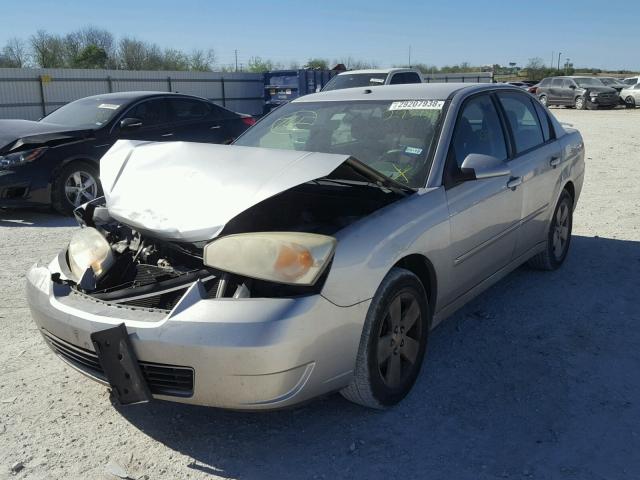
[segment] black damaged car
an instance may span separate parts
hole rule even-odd
[[[538,85],[536,94],[541,103],[546,106],[557,105],[562,105],[568,107],[573,107],[580,110],[588,109],[609,108],[613,108],[620,103],[618,92],[613,88],[604,85],[598,78],[590,77],[568,76],[557,76],[543,79]]]
[[[117,139],[160,141],[178,140],[211,143],[229,143],[255,122],[251,116],[233,112],[202,98],[164,92],[121,92],[88,97],[66,104],[38,121],[16,120],[0,120],[0,206],[5,208],[52,205],[60,213],[69,214],[78,206],[101,195],[99,180],[99,160]]]

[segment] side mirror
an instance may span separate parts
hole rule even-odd
[[[576,85],[570,84],[569,87],[571,89],[576,89]]]
[[[137,118],[126,118],[120,121],[120,128],[124,130],[131,130],[135,129],[140,128],[143,124],[142,120]]]
[[[495,157],[487,155],[475,153],[470,153],[464,160],[461,166],[462,172],[465,178],[476,179],[494,178],[495,177],[507,176],[511,174],[510,170],[507,164]]]

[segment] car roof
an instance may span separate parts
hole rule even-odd
[[[386,74],[400,72],[417,72],[417,70],[410,68],[388,68],[386,69],[371,69],[351,70],[339,73],[339,75],[357,74]]]
[[[85,97],[82,99],[95,99],[116,100],[116,99],[128,101],[157,96],[178,96],[196,98],[203,100],[207,100],[206,99],[189,95],[181,94],[172,92],[154,91],[124,91],[122,92],[117,92],[101,94]]]
[[[446,99],[455,92],[464,91],[496,89],[501,88],[513,90],[516,88],[505,84],[473,83],[417,83],[415,84],[405,84],[363,87],[358,87],[320,92],[303,96],[293,101],[295,103],[325,101],[377,100],[408,100],[412,99],[423,100],[442,100]]]

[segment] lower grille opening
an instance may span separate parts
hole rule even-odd
[[[182,397],[189,397],[193,395],[194,375],[194,370],[190,367],[138,361],[141,370],[150,390],[154,394]],[[44,330],[42,330],[46,341],[55,352],[77,368],[84,371],[90,375],[106,382],[106,378],[95,352],[71,344]]]

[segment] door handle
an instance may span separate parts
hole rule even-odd
[[[210,130],[220,129],[221,127],[221,125],[217,125],[210,127]]]
[[[515,190],[522,182],[522,177],[511,177],[509,181],[507,183],[507,187],[513,190]]]
[[[169,137],[174,135],[173,131],[172,133],[170,133],[162,134],[161,137]]]
[[[560,157],[558,156],[552,156],[549,163],[551,167],[555,168],[556,167],[560,164]]]

